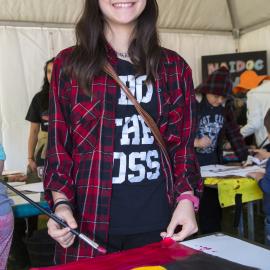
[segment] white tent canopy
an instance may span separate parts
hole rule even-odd
[[[171,29],[179,31],[187,30],[188,31],[209,31],[229,33],[235,30],[239,30],[241,35],[251,30],[270,24],[270,5],[269,0],[202,0],[194,0],[190,1],[182,0],[158,0],[160,11],[160,16],[159,27],[162,29]],[[59,27],[72,27],[81,13],[84,1],[85,0],[0,0],[0,20],[3,24],[24,23],[49,26],[52,25]]]
[[[24,119],[33,95],[40,90],[43,76],[43,66],[46,60],[54,56],[62,49],[74,44],[74,25],[81,13],[84,0],[0,0],[0,112],[0,129],[7,155],[6,169],[25,170],[27,161],[27,141],[29,124]],[[160,8],[159,30],[162,45],[176,51],[186,59],[193,71],[194,84],[197,85],[201,79],[201,56],[205,55],[261,50],[270,51],[270,0],[157,0]]]

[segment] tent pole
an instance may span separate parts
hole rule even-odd
[[[0,20],[0,26],[20,27],[28,27],[47,28],[62,28],[73,29],[75,28],[75,24],[65,23],[55,23],[41,22],[23,21],[12,21]]]
[[[246,34],[248,33],[256,30],[267,26],[270,25],[270,21],[269,19],[264,21],[263,21],[249,27],[243,28],[240,33],[241,35]]]
[[[189,29],[167,28],[158,28],[158,31],[164,33],[180,33],[194,34],[198,34],[205,35],[203,34],[214,35],[221,35],[230,36],[232,35],[231,31],[221,30],[210,30],[192,29],[193,30]]]
[[[226,0],[228,9],[230,15],[232,27],[232,34],[235,41],[235,51],[238,52],[239,52],[240,48],[240,35],[239,24],[237,18],[237,17],[234,11],[233,4],[232,0]]]
[[[0,20],[0,26],[15,27],[27,27],[48,28],[56,28],[69,29],[73,29],[75,28],[75,24],[63,23],[55,23],[41,22],[21,21],[12,21]],[[226,35],[224,36],[232,35],[232,32],[228,30],[212,30],[192,29],[188,29],[168,28],[159,28],[157,29],[161,32],[174,33],[181,33],[198,34],[202,34],[202,35],[206,34],[213,35]]]

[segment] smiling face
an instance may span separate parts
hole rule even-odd
[[[100,9],[104,17],[106,22],[110,25],[129,25],[133,26],[136,22],[137,18],[140,16],[144,9],[146,5],[147,0],[98,0]]]
[[[207,94],[206,93],[206,97],[208,101],[213,107],[217,107],[225,103],[226,99],[225,97],[219,95]]]

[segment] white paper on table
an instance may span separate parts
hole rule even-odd
[[[180,243],[191,248],[216,256],[238,263],[249,266],[256,267],[263,270],[270,270],[270,250],[254,245],[242,240],[225,235],[221,234],[216,234],[214,235],[206,236],[191,240],[182,242]]]
[[[8,182],[9,185],[17,189],[19,188],[19,186],[25,185],[26,182]],[[14,196],[15,194],[11,189],[7,188],[6,188],[8,196],[11,197],[9,196]]]
[[[13,170],[4,170],[2,173],[3,176],[8,175],[21,174],[25,174],[25,172]]]
[[[19,205],[28,203],[30,202],[28,202],[24,199],[18,195],[14,195],[9,197],[14,203],[14,205]],[[36,192],[36,193],[23,194],[35,202],[40,202],[41,194]]]
[[[14,187],[21,186],[26,184],[26,182],[22,182],[16,181],[18,182],[8,182],[9,185]]]
[[[43,182],[39,182],[37,183],[27,184],[19,186],[17,189],[20,191],[24,191],[39,192],[44,192]]]
[[[253,163],[257,165],[262,167],[263,166],[265,167],[268,160],[268,159],[261,160],[255,156],[248,155],[247,159],[247,163],[248,161],[250,165],[251,164]]]
[[[262,168],[258,166],[249,166],[245,167],[237,166],[214,165],[209,165],[205,166],[201,166],[200,169],[202,178],[203,177],[215,177],[234,176],[238,176],[245,177],[251,172],[265,172],[265,169]]]

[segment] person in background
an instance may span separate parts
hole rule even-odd
[[[42,172],[37,171],[38,167],[41,171],[44,166],[45,155],[47,149],[48,127],[48,116],[49,98],[49,94],[50,84],[54,58],[52,58],[45,63],[44,70],[44,75],[43,84],[40,92],[35,95],[32,100],[26,116],[26,120],[30,122],[30,127],[28,141],[28,179],[30,176],[33,181],[37,181],[33,178],[37,179],[42,178]]]
[[[267,132],[264,126],[263,120],[265,115],[267,111],[270,107],[270,76],[264,75],[258,75],[255,71],[251,70],[247,70],[241,74],[240,78],[240,82],[233,90],[234,93],[247,92],[247,124],[241,127],[240,131],[243,136],[246,137],[254,134],[257,146],[260,148],[270,143],[267,139]]]
[[[194,211],[198,204],[198,199],[194,195],[200,176],[193,145],[196,127],[195,98],[190,67],[177,53],[163,48],[159,44],[156,26],[158,15],[158,5],[156,0],[138,0],[130,2],[106,0],[86,0],[83,14],[76,27],[77,45],[62,51],[55,59],[52,78],[52,95],[50,95],[48,147],[44,179],[45,197],[57,215],[67,222],[70,227],[75,228],[100,244],[106,246],[109,252],[129,249],[160,241],[163,237],[170,237],[178,242],[198,231]],[[55,257],[57,264],[98,256],[99,252],[71,234],[68,228],[63,228],[50,218],[48,225],[48,232],[57,242]],[[171,160],[171,167],[160,150],[151,131],[133,105],[113,79],[102,70],[108,61],[124,83],[129,86],[134,96],[141,105],[154,119],[166,144]],[[180,231],[174,231],[178,225],[182,226]]]
[[[270,153],[265,150],[257,152],[257,156],[261,158],[261,159],[265,159],[268,158],[268,160],[266,164],[266,171],[264,175],[264,173],[256,172],[249,173],[249,176],[257,180],[259,185],[262,190],[264,194],[263,203],[264,207],[265,219],[265,244],[269,246],[270,246]],[[267,131],[269,142],[270,140],[270,109],[269,109],[266,114],[264,120],[264,125]]]
[[[225,137],[228,140],[240,161],[246,161],[248,154],[247,147],[246,147],[242,136],[239,131],[239,127],[235,121],[233,112],[227,102],[232,90],[232,83],[229,72],[225,67],[220,67],[220,68],[211,74],[210,74],[205,83],[203,83],[196,88],[196,92],[202,96],[198,96],[197,108],[198,112],[198,127],[194,144],[196,151],[196,153],[200,166],[219,164],[223,164],[223,157],[222,148]],[[199,228],[201,233],[209,233],[221,231],[221,223],[222,213],[218,198],[218,193],[216,188],[204,187],[203,195],[200,202],[199,217]]]
[[[246,92],[238,92],[240,93],[233,94],[232,97],[232,101],[233,111],[236,119],[236,123],[240,126],[240,129],[247,124],[247,104],[246,99],[247,101]],[[254,134],[252,134],[244,138],[245,142],[248,147],[254,147],[256,144],[255,138]],[[228,150],[232,150],[228,142],[227,149]],[[226,145],[224,145],[224,146],[226,150]]]
[[[26,180],[27,183],[38,182],[42,180],[42,169],[44,166],[45,155],[47,147],[48,128],[48,124],[49,90],[54,57],[45,63],[44,68],[44,74],[43,83],[40,91],[33,97],[26,116],[26,120],[30,122],[30,127],[28,141],[28,162]],[[11,256],[9,262],[12,268],[19,269],[24,268],[30,265],[30,259],[24,239],[27,237],[31,237],[33,233],[38,227],[38,216],[33,216],[26,219],[22,218],[15,218],[15,226],[13,236],[13,241],[11,251]]]
[[[12,241],[12,237],[14,225],[14,221],[13,214],[11,206],[11,200],[8,198],[7,193],[6,187],[1,183],[0,184],[0,269],[2,270],[6,269],[6,266]],[[3,167],[4,169],[5,153],[2,145],[0,141],[0,176],[2,175]]]

